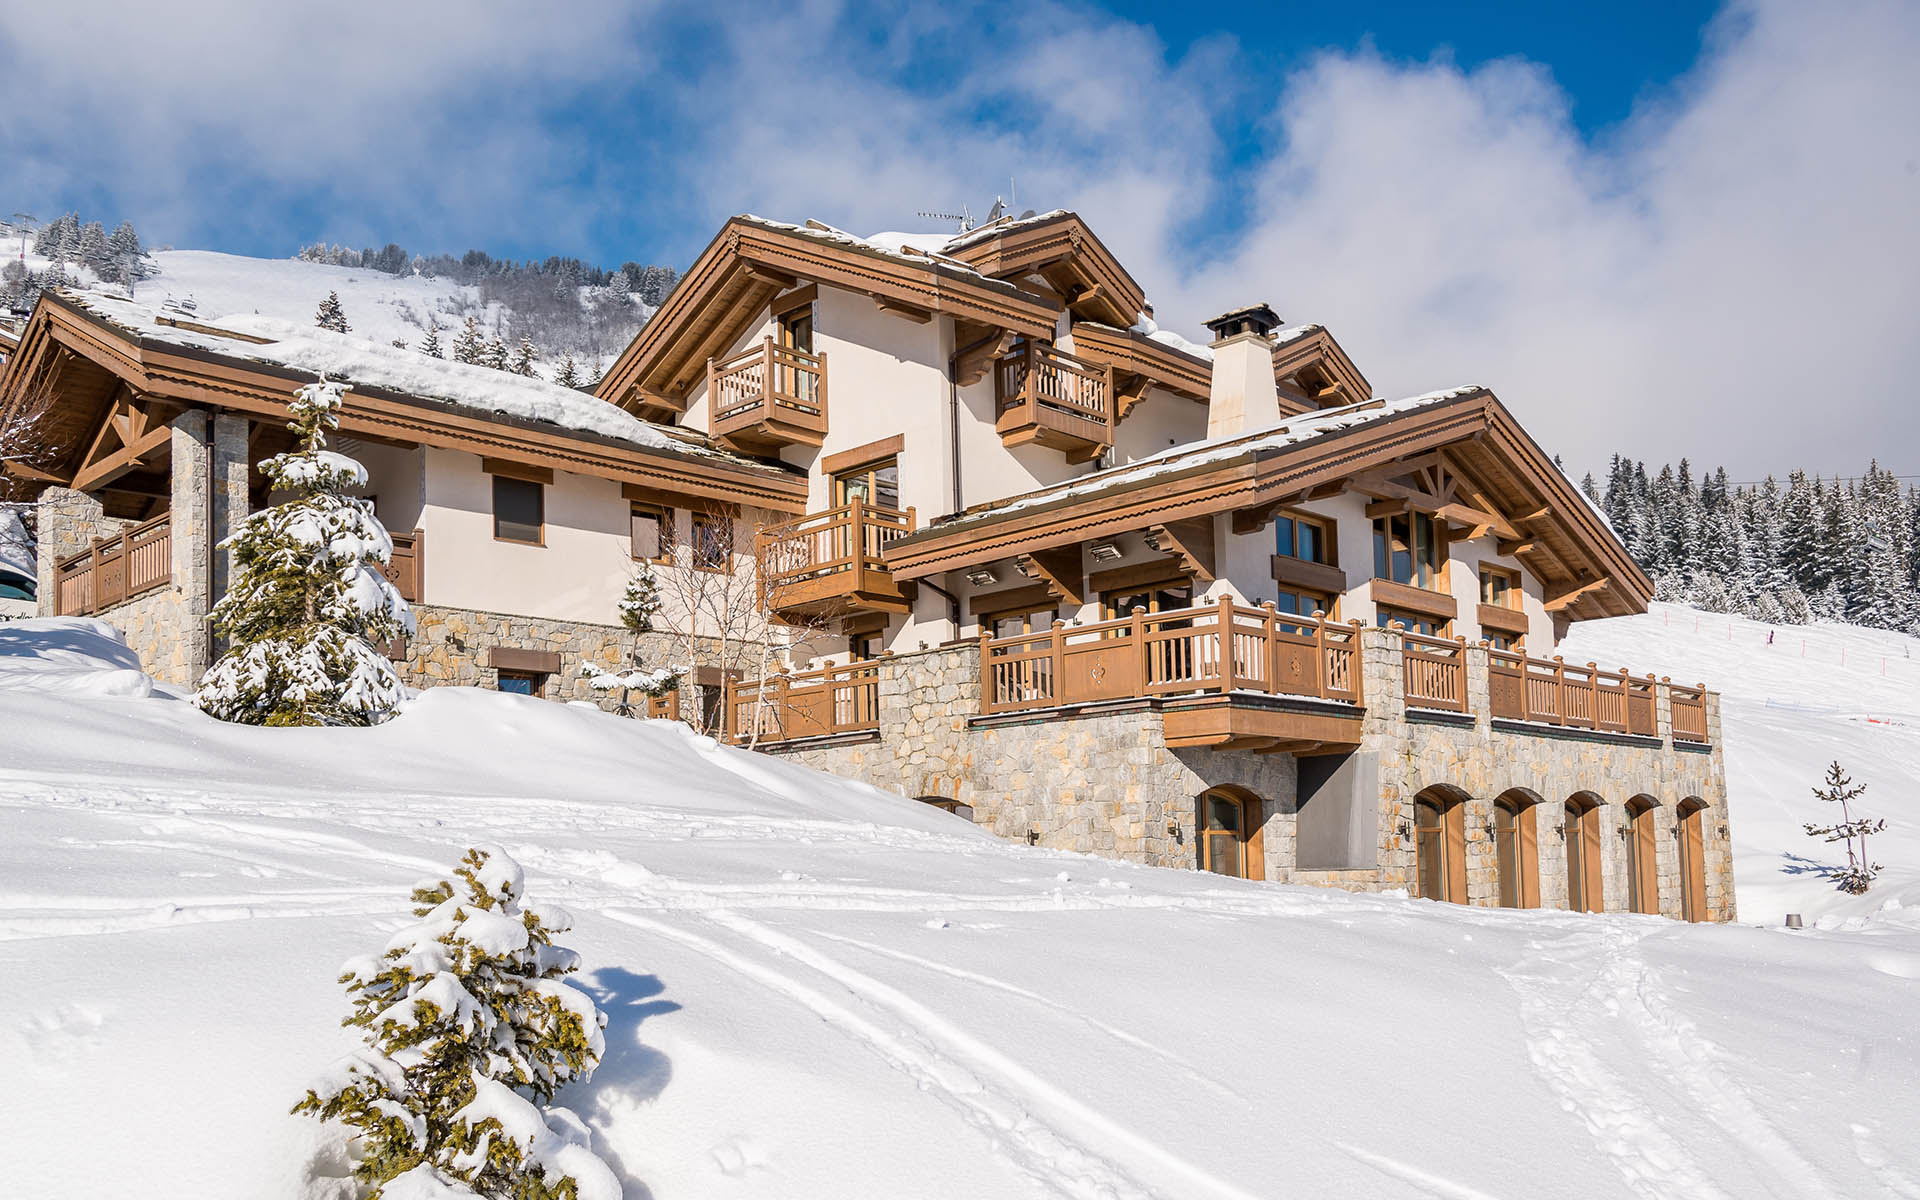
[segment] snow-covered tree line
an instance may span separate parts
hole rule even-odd
[[[1828,620],[1920,633],[1920,489],[1903,489],[1899,479],[1874,461],[1859,479],[1825,479],[1795,470],[1783,484],[1771,476],[1759,484],[1733,485],[1724,467],[1697,478],[1688,460],[1650,475],[1645,464],[1614,455],[1604,487],[1587,476],[1582,487],[1605,512],[1624,544],[1655,582],[1657,598],[1781,624]]]
[[[102,281],[126,286],[155,274],[157,269],[131,223],[123,221],[109,233],[99,220],[82,223],[77,213],[69,213],[41,227],[33,236],[32,253],[50,261],[43,271],[34,271],[15,258],[0,269],[0,304],[19,309],[30,308],[44,289],[75,283],[78,271],[83,268]],[[17,229],[10,236],[19,237]]]

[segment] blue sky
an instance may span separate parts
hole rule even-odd
[[[731,211],[821,220],[859,232],[929,228],[916,209],[984,208],[1016,180],[1019,207],[1078,209],[1145,284],[1162,321],[1192,333],[1210,313],[1257,299],[1330,326],[1383,394],[1485,382],[1575,465],[1601,467],[1608,449],[1726,463],[1743,477],[1794,465],[1853,474],[1876,451],[1917,473],[1919,341],[1908,332],[1920,299],[1920,7],[1909,0],[1739,0],[1598,6],[1375,3],[1220,7],[1132,3],[1106,9],[1061,0],[907,7],[824,0],[764,7],[579,0],[547,11],[512,0],[338,0],[325,6],[198,0],[166,5],[109,1],[0,7],[0,153],[9,209],[133,218],[150,240],[275,256],[314,240],[438,250],[687,263]]]

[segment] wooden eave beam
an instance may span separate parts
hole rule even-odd
[[[1611,580],[1605,576],[1579,584],[1572,588],[1547,599],[1543,606],[1550,613],[1563,611],[1587,595],[1612,586]]]
[[[1054,595],[1072,605],[1085,604],[1085,575],[1079,546],[1070,547],[1060,547],[1020,554],[1015,557],[1015,568],[1025,577],[1043,582]]]
[[[0,472],[31,482],[68,486],[72,477],[38,469],[20,461],[8,459],[0,462]]]
[[[881,296],[871,297],[879,311],[903,318],[914,323],[925,324],[932,320],[933,314],[931,310]]]
[[[1465,504],[1456,502],[1441,505],[1433,515],[1451,524],[1470,526],[1477,530],[1471,536],[1476,539],[1491,531],[1503,537],[1517,538],[1519,534],[1515,528],[1499,515],[1481,510]]]
[[[1200,582],[1211,583],[1216,579],[1213,517],[1207,516],[1167,522],[1150,526],[1146,533],[1146,540],[1151,549],[1172,555],[1177,561],[1182,573],[1191,574]]]
[[[145,432],[139,439],[83,467],[75,476],[70,486],[76,491],[90,491],[144,465],[147,457],[170,443],[172,429],[164,425],[159,428]]]
[[[763,266],[749,261],[743,268],[743,273],[750,279],[762,284],[774,287],[779,291],[785,291],[798,287],[799,279],[792,274]]]
[[[1512,557],[1534,553],[1540,549],[1540,541],[1529,537],[1515,538],[1502,538],[1497,540],[1496,549],[1499,556]]]
[[[986,377],[994,361],[1008,352],[1018,336],[1014,330],[1000,330],[997,335],[977,340],[963,350],[955,360],[955,381],[958,386],[967,387],[977,383]]]

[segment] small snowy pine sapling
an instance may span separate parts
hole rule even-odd
[[[465,318],[462,331],[455,340],[453,353],[454,361],[465,364],[479,365],[484,351],[484,342],[480,335],[476,318],[470,315]]]
[[[479,364],[495,369],[504,370],[508,368],[508,354],[504,341],[496,335],[486,341],[480,352]]]
[[[324,382],[303,386],[289,405],[298,449],[269,459],[261,467],[275,488],[293,493],[292,499],[252,514],[222,547],[232,547],[237,563],[235,580],[209,616],[213,626],[232,646],[203,676],[194,702],[222,721],[269,726],[376,724],[391,714],[402,698],[402,687],[388,660],[374,647],[414,631],[413,613],[380,568],[390,561],[393,543],[366,501],[341,494],[366,482],[365,469],[355,460],[325,449],[326,433],[336,427],[347,384]]]
[[[572,924],[566,912],[526,902],[522,869],[502,849],[470,848],[451,878],[416,886],[413,895],[415,922],[390,938],[382,954],[350,960],[342,969],[353,1012],[342,1023],[358,1029],[364,1045],[317,1081],[291,1111],[350,1125],[359,1144],[355,1178],[373,1187],[370,1200],[416,1200],[470,1196],[524,1200],[620,1200],[622,1185],[592,1149],[586,1126],[573,1112],[549,1103],[561,1086],[590,1079],[604,1051],[605,1016],[588,994],[564,978],[578,969],[578,955],[551,942]]]
[[[561,366],[555,376],[554,382],[564,387],[571,388],[578,388],[581,382],[577,365],[572,355],[568,354],[564,359]]]
[[[336,291],[330,291],[326,299],[321,302],[316,313],[316,326],[343,334],[351,331]]]
[[[437,358],[444,358],[437,321],[430,319],[429,327],[418,348],[421,353]]]
[[[662,608],[660,592],[649,564],[641,561],[629,582],[618,605],[621,624],[637,637],[626,671],[612,671],[593,663],[583,663],[581,670],[590,687],[598,691],[620,691],[614,712],[622,717],[634,714],[631,699],[635,692],[654,698],[664,696],[679,686],[685,671],[671,666],[644,670],[637,638],[654,630],[654,620]]]
[[[1865,791],[1865,785],[1855,785],[1836,760],[1830,765],[1823,787],[1812,788],[1815,798],[1840,804],[1843,819],[1835,825],[1821,826],[1808,823],[1803,826],[1809,836],[1820,837],[1827,843],[1844,842],[1849,856],[1848,869],[1833,876],[1841,889],[1850,894],[1865,894],[1882,867],[1871,861],[1867,849],[1867,837],[1885,830],[1885,819],[1854,818],[1849,805]]]
[[[516,374],[531,377],[534,373],[534,363],[539,357],[539,351],[527,337],[520,338],[509,369]]]

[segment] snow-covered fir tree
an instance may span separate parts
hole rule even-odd
[[[1799,471],[1790,472],[1784,487],[1772,477],[1757,485],[1734,485],[1721,467],[1696,483],[1691,463],[1661,469],[1650,478],[1645,466],[1615,455],[1599,503],[1628,550],[1655,581],[1658,598],[1785,623],[1828,620],[1920,633],[1920,489],[1902,492],[1899,479],[1874,461],[1858,480],[1827,480]]]
[[[566,912],[528,902],[521,867],[497,846],[470,848],[451,877],[414,889],[414,923],[388,939],[383,954],[350,960],[342,970],[353,1011],[344,1023],[359,1030],[364,1045],[312,1086],[292,1110],[352,1127],[358,1155],[354,1178],[374,1188],[373,1197],[510,1200],[620,1200],[622,1185],[591,1148],[587,1128],[575,1113],[550,1103],[561,1086],[590,1079],[604,1052],[605,1016],[588,994],[565,978],[578,968],[579,956],[551,941],[572,926]]]
[[[509,362],[508,352],[503,339],[497,335],[487,339],[480,352],[479,365],[501,370],[506,370]]]
[[[534,363],[539,357],[539,351],[530,340],[523,336],[519,340],[509,368],[513,373],[524,376],[534,376]]]
[[[347,384],[322,382],[302,387],[289,406],[298,447],[261,464],[274,489],[293,493],[287,501],[250,515],[229,541],[237,562],[235,580],[211,613],[211,624],[232,646],[204,675],[194,699],[200,708],[221,720],[254,725],[367,725],[383,721],[399,705],[403,689],[389,661],[376,647],[413,631],[413,613],[380,568],[391,560],[392,542],[367,501],[342,494],[366,483],[366,471],[357,461],[326,449],[326,435],[336,427]]]
[[[1887,822],[1883,819],[1854,817],[1850,806],[1866,789],[1864,784],[1855,784],[1836,760],[1830,766],[1823,785],[1812,789],[1814,798],[1839,805],[1842,819],[1835,824],[1823,826],[1807,823],[1803,827],[1809,836],[1817,837],[1828,843],[1845,843],[1849,861],[1847,869],[1832,874],[1842,891],[1852,894],[1865,894],[1883,867],[1870,859],[1867,840],[1872,834],[1884,832]]]
[[[420,343],[418,348],[420,352],[435,358],[445,358],[439,334],[439,327],[437,321],[430,319],[427,331]]]
[[[316,326],[343,334],[351,331],[336,291],[329,291],[328,295],[319,305],[316,314]]]
[[[476,318],[468,315],[465,319],[461,333],[455,339],[453,353],[454,361],[475,366],[481,363],[484,350],[484,342],[480,335]]]
[[[641,653],[638,637],[652,632],[663,604],[658,584],[649,563],[642,561],[636,567],[617,606],[620,622],[636,638],[624,669],[610,669],[594,663],[583,663],[581,673],[592,689],[604,692],[619,692],[614,712],[626,717],[633,714],[632,698],[635,693],[650,697],[664,696],[678,687],[684,674],[683,670],[671,667],[646,668]]]
[[[564,387],[571,388],[578,388],[581,383],[577,366],[572,355],[567,354],[555,376],[554,382]]]

